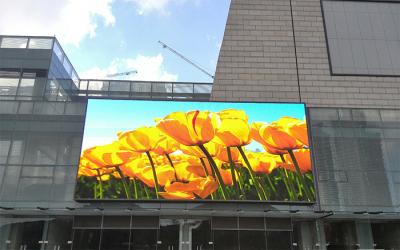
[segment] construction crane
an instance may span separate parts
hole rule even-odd
[[[162,46],[162,47],[167,49],[181,58],[185,61],[198,69],[213,79],[214,79],[214,76],[208,72],[203,68],[190,60],[184,56],[180,53],[175,50],[164,43],[160,41],[158,41]]]
[[[106,75],[106,77],[113,77],[122,76],[126,76],[131,74],[135,74],[139,72],[136,70],[131,70],[133,71],[122,72],[111,74]]]

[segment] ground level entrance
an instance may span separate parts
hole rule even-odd
[[[1,249],[8,250],[151,250],[251,250],[274,249],[296,249],[293,240],[293,230],[291,220],[286,218],[223,217],[201,218],[168,217],[148,216],[76,216],[71,220],[65,217],[53,218],[33,217],[27,218],[21,217],[3,218],[0,234],[1,244]]]
[[[183,216],[98,215],[61,216],[55,215],[35,216],[5,215],[0,216],[0,250],[7,250],[271,250],[306,250],[310,249],[333,250],[374,249],[400,249],[400,221],[396,220],[346,219],[333,218],[324,220],[307,218],[279,217],[246,217],[243,212],[242,216],[231,217],[213,216],[209,217]]]
[[[176,218],[160,217],[157,224],[157,219],[153,217],[134,217],[129,228],[116,228],[116,223],[110,227],[107,222],[103,225],[103,230],[97,229],[85,228],[79,227],[80,222],[74,224],[78,226],[74,228],[72,249],[81,250],[97,249],[104,250],[148,250],[152,249],[163,250],[236,250],[288,249],[292,249],[292,229],[290,220],[286,219],[275,219],[271,228],[266,229],[264,218],[248,218],[239,220],[235,217],[199,218]],[[89,242],[88,239],[94,239]]]

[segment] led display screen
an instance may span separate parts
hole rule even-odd
[[[315,201],[315,195],[307,124],[304,104],[284,103],[246,103],[114,100],[97,100],[91,99],[88,103],[75,195],[76,200],[189,200],[212,201],[268,201],[311,202]]]

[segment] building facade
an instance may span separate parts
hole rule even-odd
[[[49,37],[30,37],[0,36],[0,249],[15,250],[116,249],[215,249],[400,249],[400,62],[400,3],[393,1],[284,0],[232,0],[218,62],[214,84],[122,81],[88,79],[80,79],[56,39]],[[262,202],[75,202],[74,193],[87,104],[89,98],[158,100],[243,101],[274,102],[302,102],[306,104],[310,125],[317,201],[313,204]]]

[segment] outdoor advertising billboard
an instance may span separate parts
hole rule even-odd
[[[308,130],[304,104],[292,103],[254,103],[162,101],[114,100],[91,99],[88,103],[75,195],[76,200],[188,200],[211,201],[255,201],[314,202],[315,196]]]

